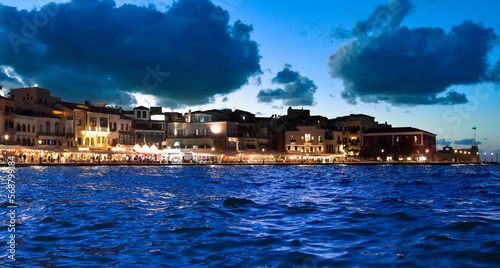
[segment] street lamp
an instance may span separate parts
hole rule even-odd
[[[41,165],[41,151],[39,151],[39,162]],[[40,147],[42,143],[42,140],[40,139],[38,141]]]
[[[493,162],[493,157],[494,153],[491,153],[491,162]]]
[[[7,149],[8,151],[7,145],[8,141],[7,143],[9,136],[10,135],[6,135],[4,136],[6,144],[5,157],[5,163],[6,163],[8,162],[7,157]]]

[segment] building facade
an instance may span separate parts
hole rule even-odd
[[[410,127],[398,127],[394,128],[368,129],[362,136],[362,155],[366,157],[380,157],[383,159],[390,157],[394,160],[404,159],[405,161],[409,156],[413,161],[415,158],[422,157],[435,158],[436,150],[436,135],[426,131]]]
[[[316,126],[299,126],[285,130],[285,147],[287,152],[291,153],[322,154],[326,154],[325,145],[325,135],[326,131]]]

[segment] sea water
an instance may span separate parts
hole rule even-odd
[[[160,166],[24,167],[16,169],[16,197],[15,260],[9,260],[9,214],[5,173],[2,179],[0,219],[0,266],[5,267],[494,267],[500,266],[500,166],[461,165],[451,166],[399,166]]]

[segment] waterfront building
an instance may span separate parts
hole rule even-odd
[[[289,127],[285,130],[285,147],[287,152],[297,154],[325,154],[325,135],[326,131],[322,129],[317,126],[309,126],[301,125],[303,126]]]
[[[386,124],[380,124],[376,121],[374,117],[363,114],[351,114],[347,116],[338,117],[334,119],[330,120],[330,122],[335,128],[343,133],[343,137],[342,139],[343,145],[343,149],[348,156],[359,156],[361,151],[361,138],[363,133],[369,129],[376,128],[390,128],[391,126]]]
[[[443,149],[437,151],[436,155],[436,159],[440,161],[449,162],[454,162],[461,163],[465,162],[470,163],[475,163],[480,162],[480,157],[478,147],[477,145],[472,145],[471,147],[466,149],[464,148],[461,149],[448,146],[443,147]]]
[[[53,106],[61,100],[57,97],[51,96],[50,91],[46,89],[38,87],[28,87],[26,88],[19,88],[11,89],[9,93],[10,98],[14,101],[15,108],[19,111],[22,110],[30,110],[36,112],[40,112],[48,114],[52,114]]]
[[[435,159],[436,149],[436,135],[426,131],[411,127],[397,127],[395,128],[379,128],[366,130],[362,135],[362,155],[371,158],[379,158],[383,160],[415,160],[421,157],[425,157],[428,159]]]
[[[15,119],[14,106],[14,101],[10,99],[0,96],[0,130],[2,134],[2,140],[4,135],[8,135],[13,138],[16,133],[16,131],[14,123]]]
[[[133,109],[132,125],[135,136],[135,143],[142,145],[153,145],[159,147],[161,143],[165,140],[165,115],[162,114],[161,107],[151,107],[151,109],[143,106],[140,106]]]
[[[129,147],[135,145],[135,133],[133,128],[132,127],[132,119],[124,114],[120,114],[119,117],[117,125],[118,129],[118,144]],[[111,145],[116,146],[114,143]]]
[[[330,130],[325,132],[325,149],[326,153],[335,154],[344,154],[343,139],[343,133],[340,131],[334,130]]]
[[[167,138],[164,144],[165,147],[176,148],[191,148],[195,149],[202,148],[213,148],[216,150],[236,150],[238,147],[237,130],[237,126],[236,122],[221,121],[217,122],[212,122],[212,115],[199,112],[189,112],[186,117],[184,122],[175,122],[167,124]]]
[[[109,138],[110,132],[110,119],[112,114],[119,114],[119,111],[114,109],[109,108],[102,105],[94,105],[90,102],[86,100],[85,104],[81,104],[66,102],[59,102],[54,106],[63,110],[63,114],[66,114],[68,119],[71,119],[73,123],[73,127],[74,139],[76,141],[76,145],[80,150],[101,149],[106,149],[111,147]]]

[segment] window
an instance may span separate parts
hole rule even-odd
[[[97,123],[97,119],[95,118],[90,118],[90,127],[96,127]]]
[[[311,138],[311,135],[309,134],[305,134],[305,142],[310,142]]]
[[[292,150],[291,149],[291,146],[288,146],[288,151]]]
[[[400,140],[399,137],[396,137],[396,143],[399,143]]]
[[[141,118],[141,111],[136,111],[136,118]]]
[[[46,132],[49,133],[50,133],[50,123],[48,120],[46,123]]]
[[[121,124],[121,129],[119,130],[123,131],[124,129],[124,124]]]
[[[322,147],[320,145],[318,151],[322,151]]]
[[[128,131],[129,127],[128,123],[127,125],[126,123],[126,131]]]
[[[417,136],[414,136],[414,144],[417,144],[418,140]]]
[[[293,135],[291,135],[291,140],[290,138],[291,142],[295,142],[295,136]]]
[[[83,119],[79,118],[77,120],[77,126],[82,126],[82,120]]]
[[[198,136],[199,134],[199,129],[196,129],[195,131],[195,135]]]
[[[147,112],[146,111],[142,111],[142,118],[147,119]]]
[[[318,136],[318,143],[322,143],[322,141],[321,136]],[[320,148],[321,148],[321,147],[320,146]],[[321,149],[320,150],[321,152]]]
[[[108,118],[106,117],[100,117],[100,127],[105,128],[109,127],[108,126]]]

